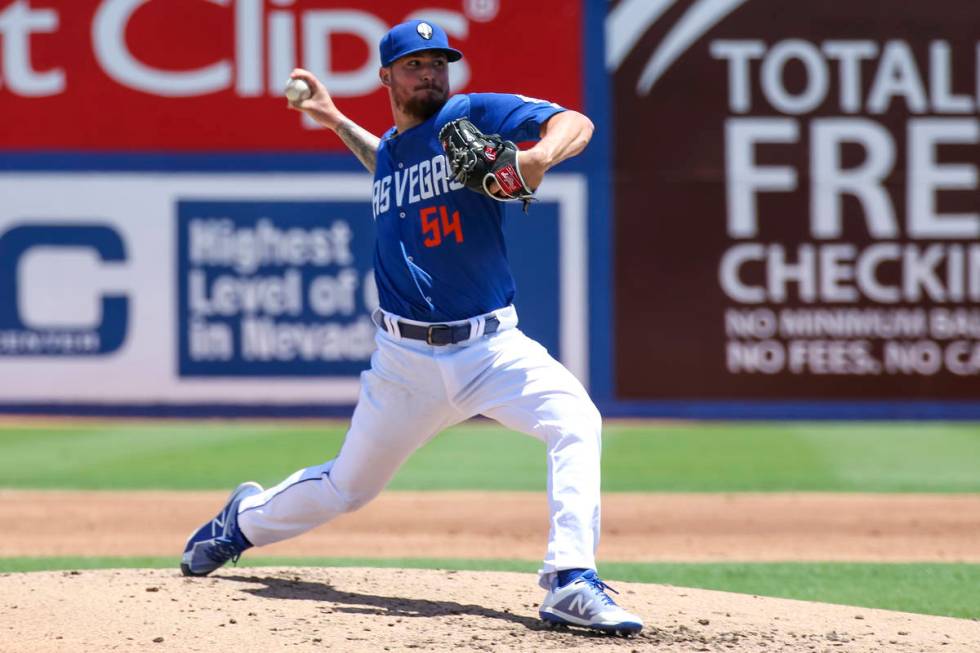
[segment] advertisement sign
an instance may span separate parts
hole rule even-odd
[[[170,151],[175,152],[306,150],[347,152],[340,140],[317,131],[317,126],[297,113],[287,113],[283,90],[293,67],[307,68],[323,81],[342,110],[371,132],[380,134],[392,125],[387,91],[379,80],[378,42],[392,25],[411,18],[423,18],[441,25],[465,58],[449,67],[452,92],[514,92],[545,98],[570,107],[581,107],[581,5],[577,2],[519,2],[500,0],[380,0],[369,2],[329,0],[0,0],[0,108],[4,117],[0,150]],[[543,24],[553,36],[547,43],[548,58],[563,65],[530,65],[526,49],[510,47],[511,42],[537,42]]]
[[[373,221],[370,205],[363,202],[333,202],[179,201],[177,205],[177,248],[179,373],[180,377],[354,375],[364,369],[374,349],[375,327],[368,316],[379,306],[373,272]]]
[[[0,174],[0,406],[67,405],[154,406],[229,405],[233,406],[352,405],[357,399],[360,372],[368,367],[376,333],[369,314],[378,306],[373,277],[374,234],[370,177],[364,173],[251,174],[245,173],[185,174],[100,173],[87,175],[42,173]],[[588,379],[586,185],[583,175],[557,173],[539,190],[540,200],[526,216],[516,204],[507,216],[505,235],[519,293],[515,301],[523,330],[543,344],[584,382]]]
[[[49,264],[51,257],[67,250],[69,258],[81,256],[93,257],[101,264],[117,264],[126,259],[126,248],[118,232],[105,224],[72,224],[50,223],[42,221],[15,225],[0,235],[0,356],[86,356],[105,355],[118,350],[122,346],[128,327],[129,303],[124,295],[102,295],[95,303],[95,311],[81,305],[59,290],[64,288],[59,267]],[[74,308],[75,317],[71,321],[35,319],[40,302],[21,301],[21,291],[25,297],[45,296],[49,305],[55,303]],[[36,294],[29,290],[32,283]]]
[[[372,3],[321,0],[0,0],[0,367],[0,410],[36,406],[173,407],[180,407],[351,406],[375,345],[371,313],[378,303],[373,278],[374,231],[370,179],[339,139],[288,108],[282,91],[293,67],[307,68],[325,83],[341,110],[372,133],[381,134],[393,124],[388,93],[379,78],[378,42],[392,25],[416,17],[441,25],[465,58],[449,67],[451,92],[519,92],[580,109],[584,100],[581,69],[583,5],[578,2],[519,3],[508,0],[381,0]],[[587,185],[580,169],[550,175],[530,216],[508,209],[504,229],[516,284],[520,326],[588,384],[588,328]],[[526,51],[500,44],[540,39],[542,23],[556,35],[547,51],[561,66],[529,65]]]
[[[606,64],[614,75],[615,316],[618,341],[629,343],[616,349],[616,395],[623,399],[977,399],[980,383],[980,48],[975,29],[978,5],[971,0],[905,3],[883,15],[881,3],[870,0],[800,4],[771,0],[660,3],[624,0],[610,10]]]

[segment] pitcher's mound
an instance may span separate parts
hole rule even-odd
[[[206,578],[183,578],[177,570],[104,570],[0,575],[0,650],[5,652],[94,651],[225,651],[267,653],[271,651],[529,651],[656,651],[821,652],[941,651],[947,653],[980,651],[980,622],[647,584],[613,582],[619,602],[642,617],[647,625],[642,633],[629,639],[577,630],[551,630],[538,620],[536,609],[542,595],[532,574],[349,568],[228,568]]]

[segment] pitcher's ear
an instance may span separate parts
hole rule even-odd
[[[387,87],[390,86],[390,69],[383,67],[379,69],[379,77],[383,85]]]

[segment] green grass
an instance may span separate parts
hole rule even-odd
[[[964,618],[980,619],[980,564],[755,563],[606,563],[600,567],[604,577],[615,586],[615,581],[647,582],[769,596]],[[353,566],[535,572],[539,563],[508,560],[290,558],[254,558],[241,560],[241,567],[272,566]],[[0,572],[112,568],[172,568],[176,571],[176,558],[0,558]]]
[[[800,423],[736,423],[669,425],[644,433],[644,427],[615,426],[607,430],[604,445],[604,489],[611,491],[646,490],[679,491],[827,491],[854,492],[980,492],[980,423]],[[645,487],[637,488],[634,480],[646,477]]]
[[[638,424],[613,422],[604,430],[603,483],[605,491],[666,492],[797,491],[863,492],[980,492],[980,424],[974,423],[735,423]],[[0,488],[135,489],[226,489],[248,478],[272,485],[297,469],[328,460],[338,451],[347,425],[202,421],[183,422],[79,424],[50,427],[0,427]],[[449,490],[453,489],[544,490],[545,481],[544,445],[535,440],[488,423],[468,423],[446,431],[410,458],[389,487],[396,490]]]
[[[605,491],[657,492],[822,491],[839,492],[980,492],[980,423],[616,423],[608,423],[604,436],[603,483]],[[271,485],[299,468],[333,458],[343,439],[346,424],[235,422],[118,422],[0,427],[0,488],[129,489],[228,489],[247,477]],[[978,619],[980,616],[980,564],[755,563],[691,564],[605,563],[600,569],[608,579],[658,583]],[[448,430],[409,459],[389,487],[395,490],[491,489],[543,491],[545,484],[545,448],[539,441],[478,421]],[[534,572],[539,563],[507,560],[333,559],[252,558],[244,566],[286,565],[412,567]],[[0,558],[0,571],[176,566],[175,558]]]

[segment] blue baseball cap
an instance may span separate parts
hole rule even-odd
[[[382,66],[387,67],[400,58],[413,53],[430,50],[437,50],[445,53],[449,62],[459,61],[463,56],[461,52],[449,46],[447,34],[443,29],[432,23],[421,20],[412,20],[394,26],[380,41],[380,54]]]

